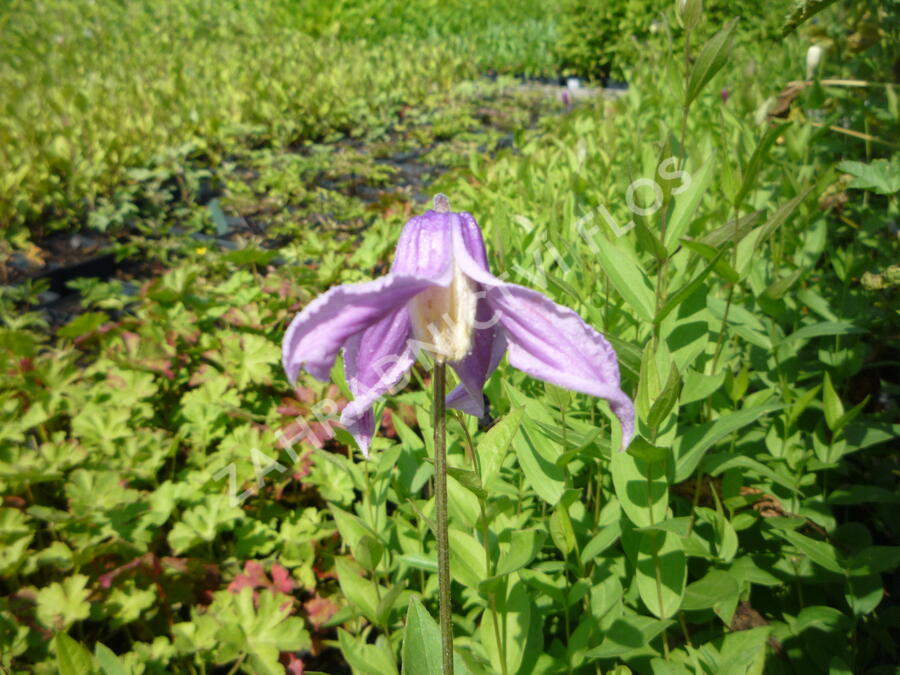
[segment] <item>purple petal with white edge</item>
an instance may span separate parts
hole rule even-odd
[[[390,313],[404,306],[417,294],[430,287],[449,283],[450,264],[441,276],[433,279],[416,276],[390,274],[372,281],[338,286],[331,289],[311,302],[293,319],[286,332],[282,347],[284,367],[290,381],[295,381],[302,367],[317,379],[327,381],[338,352],[348,338],[364,330]]]
[[[452,213],[439,213],[429,209],[425,214],[411,218],[404,227],[399,238],[391,270],[391,274],[400,274],[431,278],[437,278],[449,272],[452,251],[451,236]]]
[[[631,399],[621,390],[619,370],[615,351],[603,336],[582,320],[577,313],[552,301],[536,291],[513,284],[500,284],[488,289],[487,302],[498,312],[508,345],[510,365],[534,377],[561,387],[606,399],[622,426],[622,443],[620,450],[627,448],[634,434],[634,408]]]
[[[484,413],[484,403],[483,388],[486,381],[497,367],[506,349],[506,342],[501,328],[498,324],[498,317],[485,299],[479,299],[476,313],[476,328],[473,338],[472,350],[464,359],[450,364],[460,379],[460,384],[447,396],[446,403],[448,407],[457,409],[480,418]],[[482,298],[486,292],[480,291]]]
[[[461,212],[454,215],[458,217],[457,226],[463,248],[477,265],[484,270],[489,272],[489,266],[482,232],[474,218],[469,212]]]
[[[344,353],[345,377],[355,399],[344,408],[341,417],[341,422],[355,438],[363,454],[367,456],[370,443],[374,430],[373,404],[401,381],[415,362],[415,355],[410,346],[410,322],[408,309],[404,306],[347,340]]]
[[[453,261],[468,278],[488,288],[495,286],[501,286],[505,284],[490,272],[481,231],[473,217],[465,212],[452,214],[456,219],[455,226],[452,230]]]

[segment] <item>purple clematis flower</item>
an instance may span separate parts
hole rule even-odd
[[[336,286],[311,302],[291,321],[283,342],[283,365],[290,380],[294,383],[301,369],[326,382],[339,350],[344,349],[345,376],[354,398],[343,410],[341,420],[367,456],[374,429],[373,404],[406,377],[420,349],[426,349],[435,360],[449,363],[461,382],[446,398],[447,405],[479,417],[484,413],[483,386],[507,350],[511,365],[536,378],[564,388],[604,398],[622,424],[622,449],[627,447],[634,434],[634,404],[621,389],[617,357],[607,340],[572,310],[559,305],[534,290],[502,281],[490,272],[481,230],[471,214],[450,212],[447,197],[437,195],[434,209],[411,219],[401,233],[390,273],[373,281]]]

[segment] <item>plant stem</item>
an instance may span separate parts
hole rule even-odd
[[[453,646],[450,583],[447,490],[446,439],[446,418],[445,411],[446,367],[442,360],[435,363],[433,374],[433,393],[435,472],[435,490],[437,549],[439,584],[439,621],[442,640],[443,675],[453,675]]]
[[[241,665],[246,658],[247,654],[243,652],[238,659],[237,659],[232,667],[228,672],[228,675],[232,675],[238,671]]]

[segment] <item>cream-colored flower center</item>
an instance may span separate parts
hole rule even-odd
[[[410,311],[413,330],[416,337],[438,362],[455,362],[465,357],[471,349],[477,301],[475,284],[461,272],[458,266],[454,265],[452,281],[448,287],[433,287],[417,295],[411,302]]]

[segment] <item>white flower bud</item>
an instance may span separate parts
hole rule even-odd
[[[816,70],[820,63],[823,52],[822,46],[817,45],[813,45],[809,47],[806,56],[806,79],[812,79],[815,74]]]

